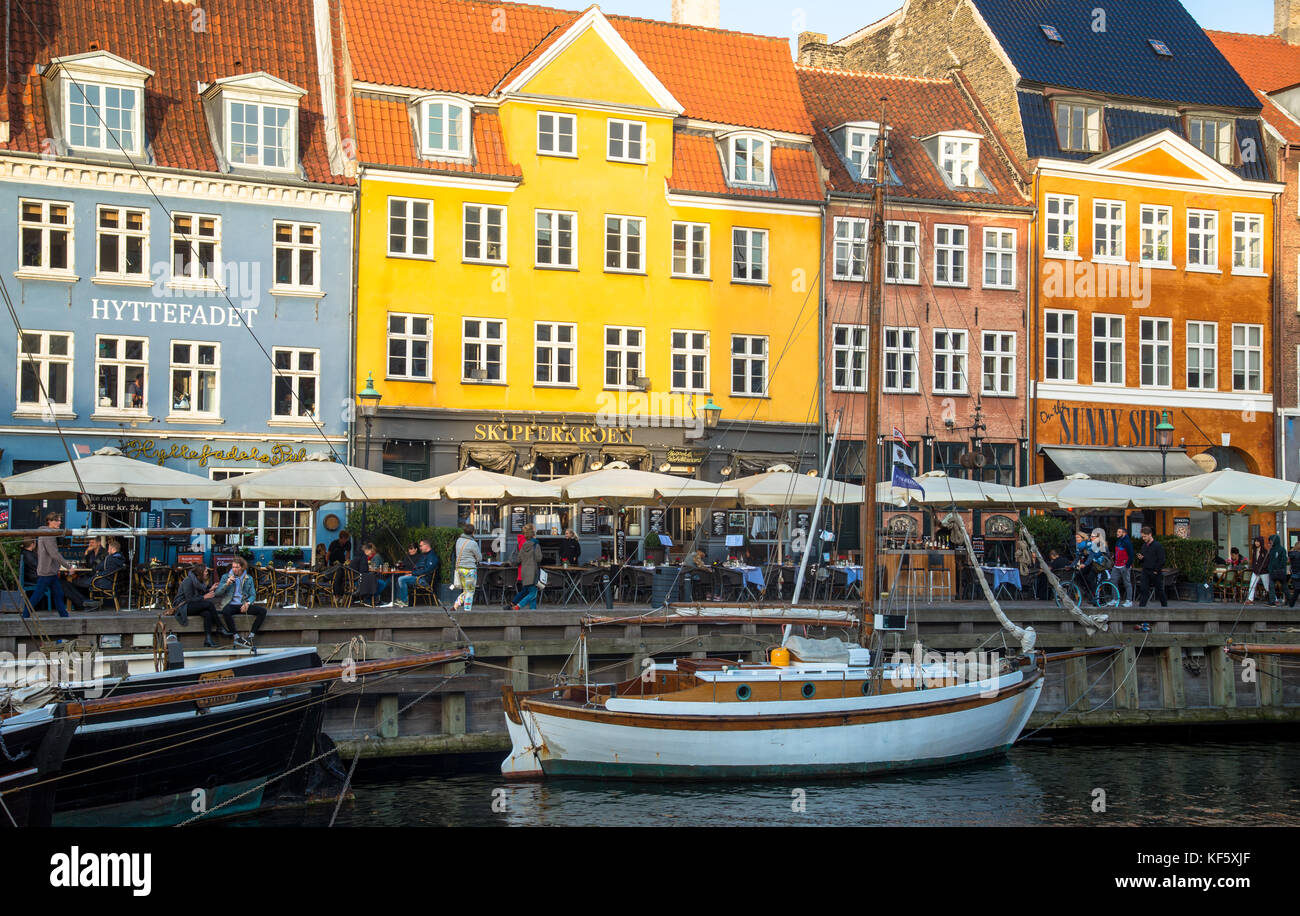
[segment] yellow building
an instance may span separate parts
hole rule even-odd
[[[821,189],[811,133],[786,41],[689,26],[534,7],[446,2],[402,10],[403,23],[376,21],[364,0],[342,5],[349,120],[360,182],[355,388],[362,390],[371,376],[383,400],[358,444],[362,465],[420,478],[471,465],[543,479],[588,470],[611,460],[714,479],[783,464],[807,470],[817,462]],[[662,529],[680,539],[705,522],[720,546],[728,532],[763,541],[767,522],[669,512]],[[570,514],[569,507],[535,507],[530,514],[546,528],[574,527],[593,556],[608,520]],[[722,412],[716,431],[704,430],[705,404]]]

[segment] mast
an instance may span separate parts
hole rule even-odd
[[[883,340],[882,313],[885,264],[885,230],[884,188],[887,165],[885,156],[886,138],[884,101],[882,97],[878,136],[875,146],[875,180],[873,189],[871,222],[869,232],[869,263],[867,383],[864,453],[865,460],[864,475],[865,490],[860,527],[863,533],[863,609],[859,632],[861,645],[865,645],[874,625],[874,607],[878,587],[876,570],[877,534],[876,529],[879,444],[880,390],[883,384]]]

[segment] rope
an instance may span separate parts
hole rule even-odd
[[[1048,727],[1067,713],[1081,700],[1088,696],[1092,688],[1096,686],[1113,668],[1122,653],[1116,652],[1100,676],[1095,680],[1072,702],[1041,726],[1017,739],[1023,741]],[[1135,671],[1137,666],[1135,657],[1135,664],[1128,674],[1120,682],[1116,687],[1114,692],[1097,706],[1087,710],[1084,714],[1095,712],[1099,710],[1117,694],[1119,690]],[[1149,638],[1147,633],[1138,649],[1139,654],[1144,647]]]

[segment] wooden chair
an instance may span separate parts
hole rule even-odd
[[[420,578],[409,589],[409,606],[415,606],[420,603],[422,597],[427,596],[429,605],[436,608],[442,608],[443,606],[438,595],[436,582]]]
[[[268,567],[255,566],[250,571],[252,575],[259,602],[268,608],[279,607],[280,603],[276,599],[275,569]]]
[[[89,584],[88,595],[90,599],[100,601],[102,605],[111,602],[114,606],[115,611],[121,611],[121,603],[120,599],[121,583],[130,572],[129,567],[123,567],[108,576],[94,576]]]
[[[340,603],[340,596],[335,589],[344,568],[341,564],[335,564],[322,571],[312,574],[305,585],[305,597],[310,607],[326,606],[337,607]]]

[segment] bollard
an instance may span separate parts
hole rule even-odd
[[[614,606],[612,592],[611,578],[608,571],[601,576],[602,590],[604,595],[605,607],[612,610]]]

